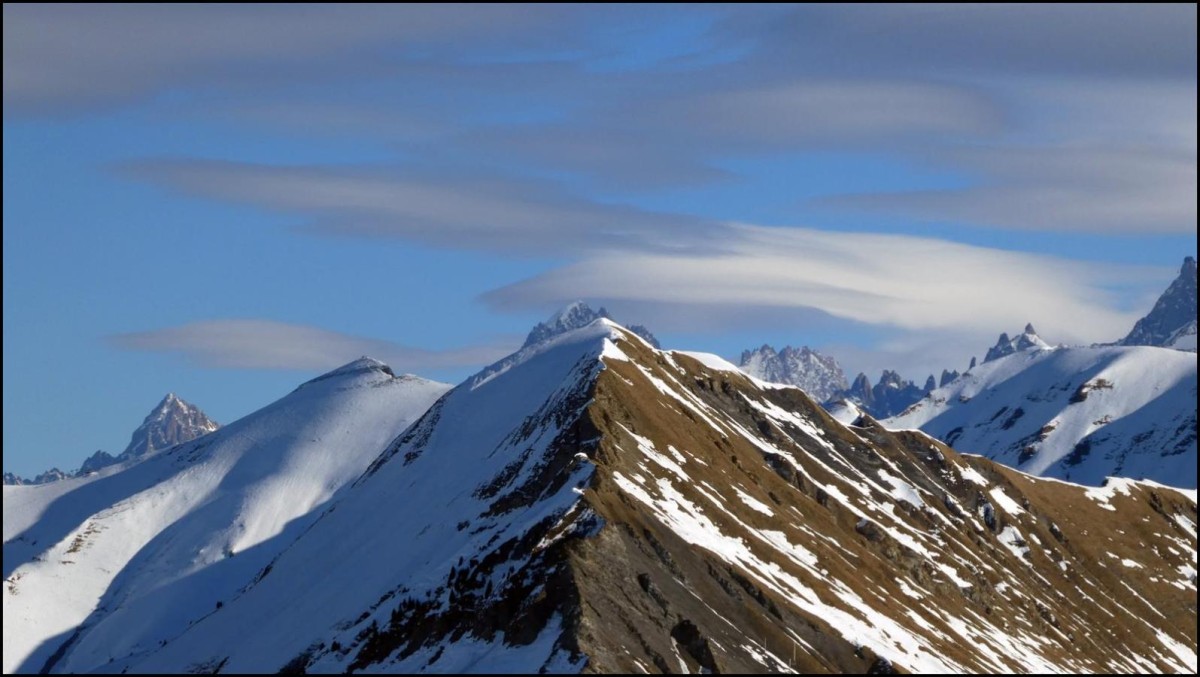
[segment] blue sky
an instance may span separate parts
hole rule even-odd
[[[1196,245],[1196,6],[881,7],[833,6],[504,7],[4,6],[4,469],[29,476],[53,465],[71,469],[96,448],[116,453],[162,394],[173,390],[224,424],[270,402],[308,378],[368,352],[405,371],[453,382],[517,347],[530,325],[576,297],[607,306],[619,320],[647,325],[669,346],[731,356],[762,343],[808,345],[832,353],[852,375],[891,367],[918,381],[944,367],[961,369],[995,339],[1032,321],[1049,342],[1116,340],[1149,307]]]

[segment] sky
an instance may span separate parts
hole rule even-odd
[[[963,369],[997,339],[1031,322],[1049,343],[1085,344],[1122,338],[1197,249],[1197,45],[1195,5],[879,6],[505,6],[395,5],[47,6],[3,6],[3,470],[29,476],[52,466],[73,469],[96,448],[119,453],[143,417],[170,390],[225,424],[264,406],[314,376],[367,353],[405,372],[454,383],[517,348],[532,325],[576,298],[606,307],[618,321],[649,326],[666,347],[713,352],[731,359],[761,344],[809,346],[837,357],[849,375],[893,369],[918,382],[944,368]]]

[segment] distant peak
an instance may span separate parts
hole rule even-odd
[[[125,461],[143,456],[195,438],[217,429],[221,426],[211,419],[198,407],[185,401],[173,392],[169,392],[134,432],[126,449],[117,458],[105,453],[94,454],[89,465],[89,470],[95,470],[118,461]]]
[[[1023,333],[1011,339],[1005,331],[1001,333],[995,345],[987,351],[983,361],[985,363],[1022,351],[1035,348],[1040,349],[1046,349],[1050,347],[1044,340],[1040,338],[1031,323],[1027,323],[1024,328]]]
[[[581,300],[578,300],[568,304],[553,314],[546,323],[553,324],[565,322],[569,322],[576,318],[586,317],[597,318],[605,318],[609,317],[607,310],[602,307],[597,311],[593,311],[587,303]]]
[[[174,410],[190,410],[198,408],[179,397],[175,392],[168,392],[156,406],[152,412],[151,416]]]
[[[1182,265],[1180,273],[1182,275],[1189,273],[1195,274],[1197,270],[1197,263],[1195,258],[1191,256],[1186,256]]]
[[[594,311],[586,302],[576,301],[567,305],[550,316],[549,320],[534,325],[521,348],[526,348],[543,342],[555,336],[587,326],[598,319],[611,320],[611,316],[604,307]],[[658,341],[645,327],[638,325],[630,325],[625,327],[648,342],[656,348],[660,347]]]

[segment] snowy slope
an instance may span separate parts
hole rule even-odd
[[[528,348],[482,371],[451,391],[399,437],[286,548],[274,548],[249,585],[217,595],[209,614],[168,633],[158,627],[173,609],[144,605],[134,613],[111,612],[88,624],[52,667],[57,672],[345,672],[701,672],[884,672],[894,668],[926,672],[1195,671],[1195,496],[1149,483],[1114,481],[1101,490],[1034,478],[978,457],[965,457],[922,433],[840,425],[798,389],[755,381],[714,355],[661,351],[603,319]],[[192,591],[254,552],[251,548],[174,582]]]
[[[960,450],[980,454],[1030,473],[1098,485],[1108,476],[1144,478],[1179,486],[1196,487],[1196,455],[1197,365],[1195,355],[1165,348],[1104,346],[1025,351],[983,364],[934,392],[908,410],[883,422],[889,429],[918,428]]]
[[[429,596],[447,602],[446,572],[488,545],[542,540],[527,533],[556,524],[580,498],[575,488],[591,474],[591,464],[566,457],[574,466],[552,476],[554,486],[538,484],[560,435],[576,436],[563,429],[586,403],[586,387],[601,368],[600,356],[613,329],[604,319],[585,328],[546,339],[489,368],[454,389],[385,452],[345,497],[277,560],[257,584],[240,594],[230,590],[219,613],[202,619],[155,654],[129,662],[138,671],[176,672],[212,658],[228,672],[274,672],[323,637],[349,647],[371,622],[386,623],[392,610],[371,612],[377,601],[400,596],[425,601]],[[116,618],[90,629],[55,670],[85,672],[162,638],[147,627],[131,635],[127,620]],[[462,648],[439,663],[439,671],[468,670],[486,656],[479,669],[498,670],[508,652],[485,644],[474,649]],[[497,585],[529,563],[536,553],[515,551],[490,581]],[[549,644],[524,649],[521,665],[541,665],[552,659],[554,633],[548,630]],[[356,657],[329,652],[309,671],[343,671]],[[407,672],[430,658],[427,652],[418,660],[393,662],[388,669]],[[505,498],[516,495],[511,511],[503,507]],[[557,658],[563,667],[571,667],[569,656]],[[540,578],[530,578],[531,587],[542,584]]]
[[[143,650],[182,631],[190,623],[212,611],[216,601],[231,596],[310,523],[316,513],[342,486],[356,478],[390,441],[450,387],[411,376],[394,377],[384,364],[365,358],[304,385],[277,402],[210,435],[151,456],[141,462],[109,467],[94,475],[35,487],[4,487],[4,671],[37,671],[84,620],[96,630],[83,639],[101,638],[112,652]],[[121,629],[110,636],[101,630]]]

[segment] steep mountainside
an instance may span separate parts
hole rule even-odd
[[[1178,276],[1159,298],[1150,313],[1136,323],[1130,333],[1121,341],[1121,345],[1144,345],[1170,347],[1188,350],[1196,350],[1197,286],[1197,262],[1190,256],[1185,259]]]
[[[412,376],[395,377],[384,364],[364,358],[304,385],[277,402],[214,433],[155,454],[132,466],[113,466],[94,475],[37,486],[5,487],[3,496],[4,574],[4,671],[39,671],[48,659],[72,646],[85,651],[91,641],[101,641],[105,654],[147,650],[185,630],[187,623],[212,611],[216,600],[230,597],[309,525],[340,487],[356,478],[389,442],[449,387]],[[91,630],[75,638],[74,629],[84,620]]]
[[[1196,496],[1152,484],[1117,481],[1100,490],[1033,478],[978,457],[964,457],[919,432],[889,432],[868,419],[857,429],[837,423],[799,390],[756,381],[714,356],[659,351],[615,324],[601,320],[519,352],[453,389],[403,434],[291,544],[254,561],[259,570],[238,589],[211,590],[204,581],[229,575],[254,548],[192,568],[163,589],[187,591],[194,604],[184,607],[111,595],[50,666],[55,671],[269,671],[590,672],[941,671],[1195,671],[1196,661]]]
[[[739,369],[763,381],[798,386],[817,402],[826,402],[836,397],[849,387],[843,370],[835,359],[805,347],[795,348],[787,345],[777,353],[773,347],[765,344],[758,349],[743,351],[739,363]]]
[[[918,428],[961,450],[980,454],[1030,473],[1098,485],[1108,476],[1144,478],[1180,486],[1195,487],[1197,474],[1197,366],[1195,355],[1162,348],[1109,346],[1060,348],[1019,353],[980,365],[883,424],[891,428]]]

